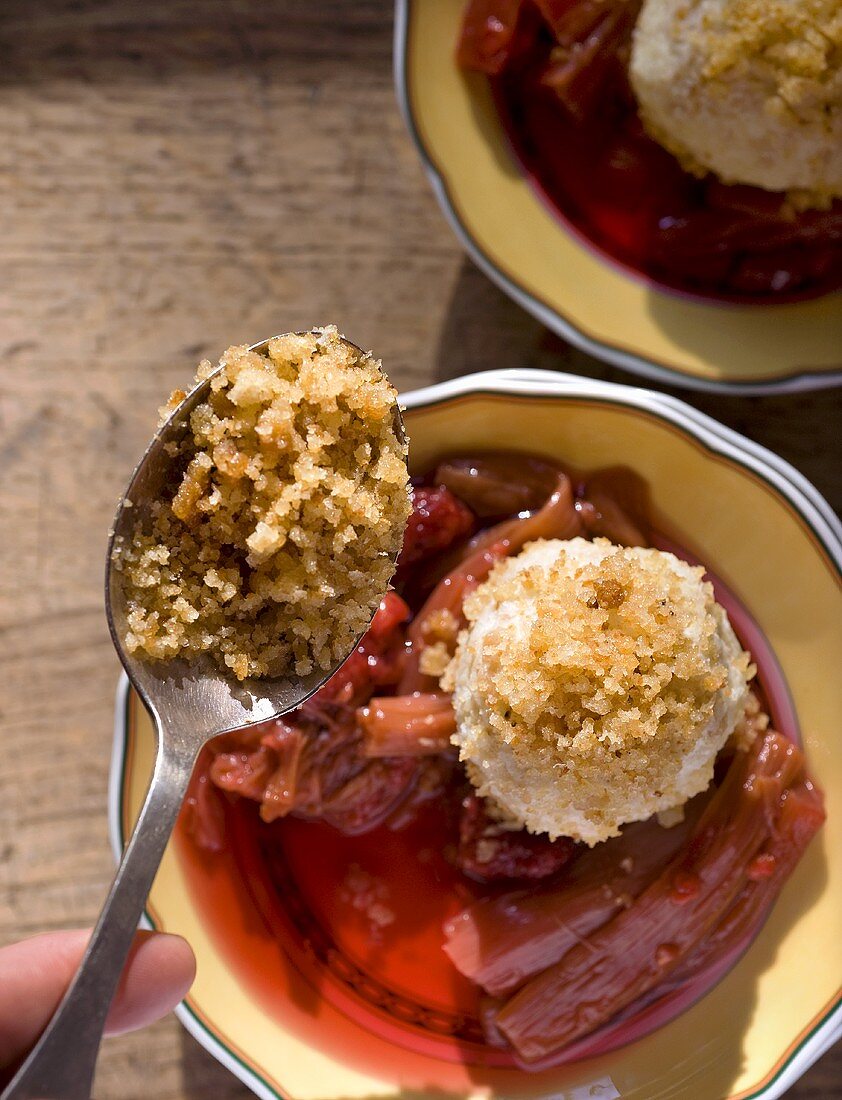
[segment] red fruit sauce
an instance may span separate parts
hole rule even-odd
[[[197,846],[181,816],[176,835],[182,864],[211,936],[242,981],[268,1010],[287,1020],[290,1000],[288,965],[300,973],[314,992],[364,1028],[402,1047],[449,1062],[502,1067],[518,1065],[512,1053],[487,1044],[481,1022],[485,999],[479,987],[459,974],[443,950],[445,922],[474,900],[512,890],[512,882],[493,884],[473,882],[453,864],[459,837],[458,799],[449,787],[397,829],[384,824],[364,835],[347,836],[326,824],[287,817],[268,825],[260,820],[257,804],[242,798],[224,803],[226,849],[211,856]],[[556,1064],[609,1051],[651,1031],[694,1002],[723,975],[749,943],[751,937],[678,988],[625,1014],[620,1023],[590,1036],[558,1057]],[[776,661],[751,618],[727,590],[716,582],[716,594],[759,668],[758,680],[764,703],[776,726],[797,741],[796,721]],[[347,1050],[348,1061],[364,1060],[364,1050]],[[675,545],[656,537],[652,543],[675,552]],[[688,884],[675,884],[682,901]]]
[[[735,302],[782,302],[822,295],[842,286],[842,202],[836,201],[829,210],[796,212],[783,195],[744,185],[725,185],[710,175],[700,180],[684,171],[678,161],[644,133],[626,74],[633,22],[619,4],[596,7],[588,0],[574,1],[564,6],[569,20],[581,9],[587,26],[604,9],[609,20],[615,7],[625,20],[623,29],[608,36],[588,66],[578,62],[576,75],[571,78],[568,63],[559,77],[551,55],[557,44],[531,4],[518,5],[517,28],[501,50],[489,60],[468,37],[471,15],[467,15],[459,62],[487,73],[508,141],[526,176],[551,209],[586,242],[628,270],[658,285],[692,295]]]

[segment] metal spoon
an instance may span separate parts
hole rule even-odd
[[[89,1100],[105,1020],[150,889],[183,800],[198,755],[205,742],[218,734],[281,715],[304,703],[340,666],[296,679],[233,681],[211,662],[190,664],[183,660],[145,662],[124,651],[125,612],[120,580],[112,556],[116,538],[128,536],[167,483],[172,460],[164,445],[182,440],[188,430],[189,413],[209,394],[210,378],[196,386],[159,429],[138,465],[118,508],[109,542],[106,571],[106,611],[112,640],[129,678],[149,712],[157,733],[157,754],[153,774],[140,814],[76,975],[40,1039],[3,1093],[0,1100]],[[398,404],[394,411],[395,431],[401,441],[406,440]],[[265,351],[268,339],[252,346],[252,350]]]

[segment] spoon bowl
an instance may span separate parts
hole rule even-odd
[[[107,554],[105,603],[111,638],[130,681],[148,709],[171,727],[176,721],[183,734],[203,741],[224,732],[275,717],[298,707],[314,694],[343,663],[344,658],[327,671],[318,669],[303,677],[237,680],[209,657],[193,660],[146,661],[125,651],[124,641],[127,631],[125,603],[119,570],[114,567],[115,556],[121,542],[129,540],[135,527],[148,513],[153,502],[161,498],[171,478],[173,445],[181,445],[189,431],[189,415],[207,398],[212,381],[224,368],[218,367],[204,380],[195,385],[158,429],[137,466],[120,501],[110,532]],[[395,403],[393,430],[403,445],[406,438],[400,408]],[[252,345],[248,350],[261,353],[266,351],[273,337]],[[362,349],[342,338],[354,351],[362,355]]]
[[[191,390],[159,428],[140,461],[119,504],[108,542],[105,598],[108,623],[113,643],[129,678],[152,718],[157,734],[157,754],[153,775],[139,816],[78,972],[41,1038],[1,1096],[0,1100],[89,1100],[97,1056],[108,1011],[153,880],[182,803],[198,755],[206,741],[224,732],[277,717],[298,707],[326,683],[356,648],[362,633],[342,658],[327,670],[317,669],[307,675],[238,681],[208,655],[196,660],[145,661],[125,650],[126,610],[120,570],[114,565],[121,545],[171,484],[174,444],[182,444],[188,435],[190,414],[209,394],[212,379],[224,368],[220,366]],[[394,431],[402,445],[406,440],[400,408],[394,403]],[[250,346],[251,351],[264,352],[273,337]],[[361,354],[361,348],[344,341]]]

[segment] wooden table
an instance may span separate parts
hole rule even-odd
[[[391,74],[390,0],[309,4],[268,0],[39,0],[5,0],[0,17],[0,407],[3,466],[0,482],[3,708],[0,765],[0,941],[92,922],[113,867],[106,839],[105,805],[113,695],[119,668],[107,636],[101,597],[104,539],[115,501],[170,389],[186,380],[198,358],[271,333],[334,321],[353,338],[377,351],[402,389],[486,367],[541,365],[602,377],[622,377],[554,340],[498,292],[463,257],[432,198],[395,106]],[[100,1100],[230,1098],[250,1095],[169,1018],[143,1033],[106,1042],[97,1082]],[[737,399],[681,396],[791,460],[840,508],[838,445],[842,390],[795,397]],[[836,1048],[789,1093],[791,1100],[842,1096],[842,1050]]]

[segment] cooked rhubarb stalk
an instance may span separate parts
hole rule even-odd
[[[449,748],[451,735],[455,729],[455,720],[449,695],[415,693],[411,695],[375,698],[366,706],[357,711],[358,722],[364,734],[364,752],[369,757],[418,756],[441,753]]]
[[[728,911],[748,879],[749,869],[769,835],[771,824],[780,811],[781,796],[802,769],[802,755],[795,745],[772,731],[760,737],[747,753],[737,755],[721,787],[711,800],[684,849],[635,902],[519,990],[497,1014],[498,1027],[525,1062],[541,1061],[604,1023],[631,1002],[670,975]]]
[[[760,851],[750,862],[747,869],[747,881],[732,907],[713,931],[706,937],[673,975],[670,984],[674,987],[700,973],[723,957],[745,948],[762,923],[772,902],[794,870],[810,841],[820,828],[826,818],[823,796],[810,780],[802,776],[783,796],[779,811],[768,839]]]
[[[640,476],[625,467],[615,467],[599,471],[589,478],[584,487],[584,499],[576,501],[576,508],[589,535],[605,537],[617,545],[645,547],[651,545],[651,539],[646,536],[646,517],[649,513],[648,487]]]
[[[529,542],[541,539],[571,539],[584,533],[584,528],[575,505],[572,483],[566,474],[558,472],[554,489],[540,509],[530,514],[505,520],[474,537],[469,544],[475,551],[496,543],[503,543],[509,556],[516,554]]]
[[[485,580],[498,560],[519,552],[527,542],[539,539],[568,539],[582,534],[583,526],[575,507],[570,479],[559,472],[554,490],[541,508],[534,513],[506,520],[483,532],[470,542],[466,557],[439,582],[409,627],[408,636],[411,645],[398,691],[402,695],[433,690],[437,679],[421,673],[419,662],[426,643],[425,634],[432,617],[446,610],[463,626],[462,605],[466,596]]]
[[[479,517],[515,515],[540,509],[557,487],[560,469],[545,460],[513,452],[498,453],[450,457],[439,464],[434,475],[434,484],[446,487]]]
[[[516,28],[523,0],[472,0],[464,15],[458,51],[459,65],[493,75],[500,73],[508,62],[513,48]]]
[[[578,510],[580,503],[574,500],[573,488],[569,477],[557,468],[537,460],[528,460],[544,468],[539,473],[534,469],[528,492],[519,503],[535,504],[535,508],[513,508],[517,514],[481,531],[465,544],[454,548],[437,560],[423,573],[421,587],[424,591],[440,583],[478,551],[500,544],[504,556],[518,553],[527,542],[539,539],[568,539],[585,534],[586,529]],[[473,463],[478,475],[482,472],[486,483],[482,494],[469,493],[469,498],[476,501],[485,496],[489,508],[493,499],[501,506],[508,496],[508,503],[515,503],[515,490],[498,475],[499,480],[492,480],[493,466],[490,461],[463,459],[462,463]],[[444,462],[435,473],[451,482],[456,478],[455,468]],[[536,496],[542,483],[545,491],[536,505]]]
[[[630,1004],[599,1029],[566,1047],[564,1051],[565,1062],[596,1056],[604,1050],[646,1034],[661,1021],[667,1021],[694,1001],[732,967],[750,944],[762,925],[775,898],[825,819],[822,794],[803,776],[785,794],[770,838],[748,867],[749,880],[727,914],[667,980]]]
[[[449,612],[459,625],[464,625],[462,606],[464,598],[486,579],[495,563],[507,555],[506,543],[499,542],[475,550],[440,581],[410,625],[406,635],[410,645],[402,677],[397,689],[399,694],[405,696],[434,689],[437,684],[437,677],[423,675],[419,666],[420,658],[426,643],[425,636],[432,620],[443,612]]]
[[[686,840],[693,821],[698,818],[704,795],[689,805],[684,823],[666,830],[654,820],[628,825],[621,836],[583,854],[560,885],[524,892],[519,891],[479,900],[446,923],[444,949],[458,970],[495,997],[509,992],[560,959],[567,951],[629,904],[648,886]]]
[[[261,818],[268,822],[285,815],[295,806],[300,771],[306,740],[304,731],[279,719],[251,728],[262,731],[258,745],[243,738],[239,739],[240,731],[223,736],[215,746],[217,754],[210,767],[210,778],[219,789],[261,802]]]

